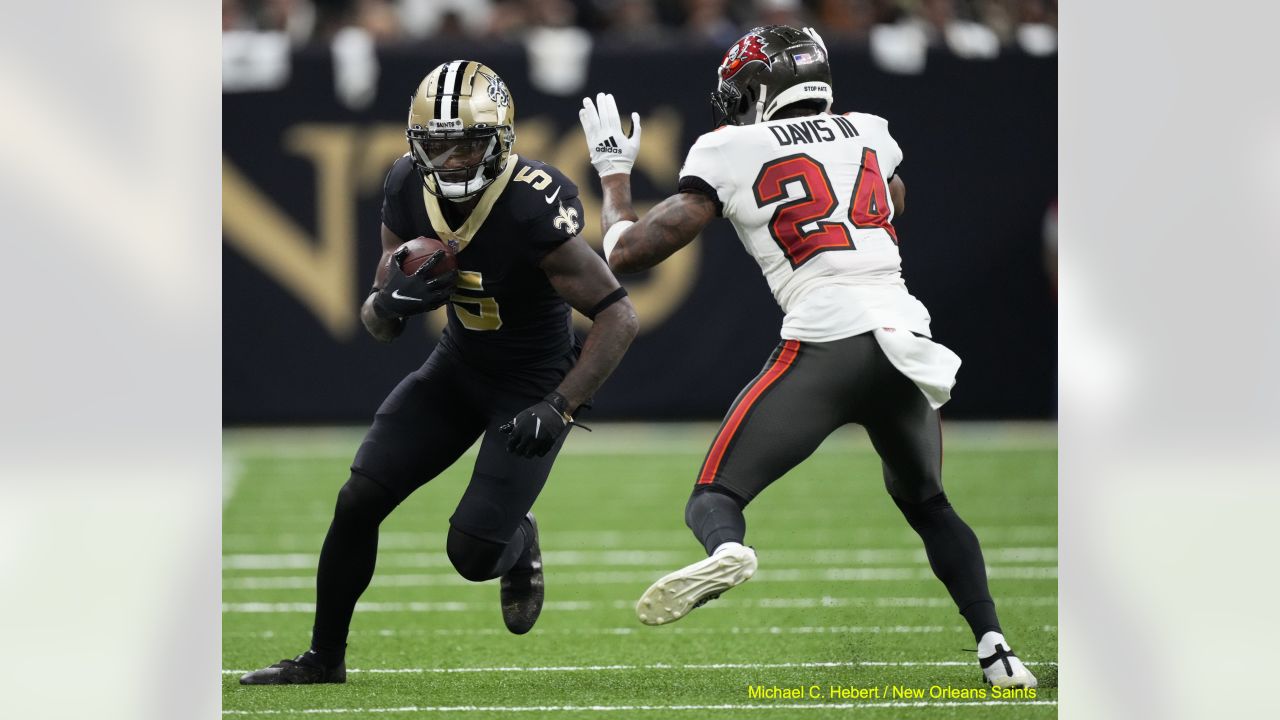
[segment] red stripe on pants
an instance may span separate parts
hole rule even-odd
[[[711,484],[718,471],[728,447],[746,415],[762,394],[788,370],[796,357],[800,344],[798,340],[786,340],[781,351],[776,359],[762,375],[751,385],[741,401],[725,422],[715,439],[698,477],[697,484]]]

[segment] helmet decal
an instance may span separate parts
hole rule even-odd
[[[755,33],[750,33],[734,44],[726,54],[719,69],[719,75],[721,79],[728,80],[736,75],[749,64],[753,62],[761,62],[768,66],[769,60],[763,50],[763,38]]]
[[[459,118],[444,120],[432,118],[428,124],[428,130],[433,133],[440,132],[462,132],[464,129],[464,121]],[[420,125],[414,129],[421,129]]]
[[[815,63],[824,61],[825,57],[821,51],[816,49],[810,52],[798,52],[792,55],[797,66]]]
[[[495,76],[492,76],[481,71],[480,74],[488,80],[487,93],[490,99],[500,107],[506,107],[509,103],[510,96],[503,80]]]

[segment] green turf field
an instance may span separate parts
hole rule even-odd
[[[704,555],[682,522],[684,502],[715,426],[602,426],[572,435],[537,506],[546,573],[547,603],[537,627],[526,637],[507,634],[499,614],[497,581],[471,585],[454,574],[442,549],[447,521],[469,475],[471,455],[414,495],[383,524],[377,575],[357,611],[347,657],[348,684],[310,687],[241,687],[237,675],[303,651],[309,642],[316,556],[360,435],[358,431],[228,431],[224,439],[226,485],[223,536],[223,715],[248,717],[507,718],[515,717],[780,718],[877,717],[1045,718],[1057,715],[1057,455],[1054,426],[969,426],[947,423],[944,467],[948,496],[981,538],[1005,634],[1041,681],[1035,699],[978,699],[964,693],[984,688],[973,651],[975,643],[940,583],[932,577],[919,542],[883,490],[878,460],[858,430],[842,431],[748,508],[748,543],[756,548],[761,566],[755,578],[669,627],[649,628],[636,621],[632,604],[652,580]],[[803,699],[752,697],[751,686],[802,688]],[[842,698],[833,688],[867,695]]]

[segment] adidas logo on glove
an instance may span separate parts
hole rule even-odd
[[[621,154],[622,152],[613,137],[611,136],[596,146],[595,151],[605,153]]]

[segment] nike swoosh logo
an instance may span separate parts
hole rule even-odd
[[[540,427],[541,423],[540,417],[536,417],[535,434],[535,438],[537,438],[540,431]]]
[[[561,187],[562,186],[558,186],[556,190],[553,194],[549,196],[545,196],[546,202],[548,205],[554,202],[560,191]]]
[[[423,298],[419,298],[400,294],[398,290],[392,292],[392,296],[394,299],[420,302]]]

